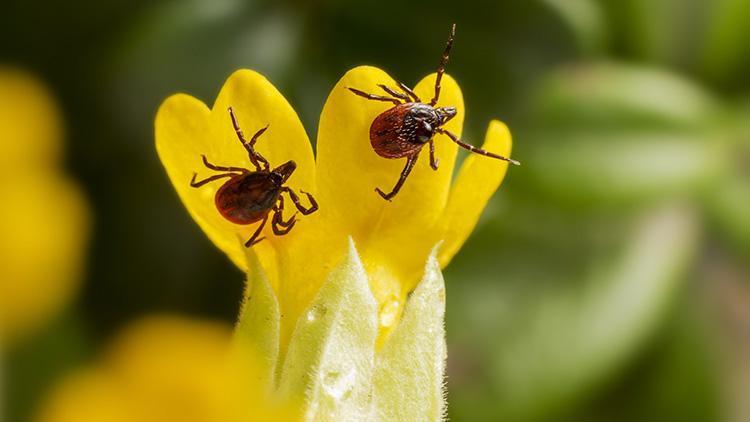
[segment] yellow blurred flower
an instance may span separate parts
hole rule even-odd
[[[88,229],[88,211],[85,201],[76,185],[69,180],[60,169],[61,141],[62,132],[59,111],[47,90],[34,78],[18,69],[0,68],[0,195],[2,202],[0,209],[0,339],[14,341],[27,334],[69,302],[80,282]]]
[[[296,420],[293,406],[270,403],[267,386],[256,381],[257,366],[251,356],[236,354],[231,346],[231,333],[228,327],[217,323],[194,321],[161,315],[144,320],[126,329],[96,363],[72,375],[57,386],[43,404],[37,416],[38,422],[56,422],[179,421],[183,422],[284,421]]]
[[[472,155],[466,159],[452,184],[457,146],[442,134],[436,137],[436,148],[441,168],[433,172],[424,156],[420,159],[400,194],[391,202],[387,202],[374,192],[375,187],[392,186],[403,167],[403,160],[387,160],[376,155],[369,143],[369,127],[374,118],[388,108],[388,104],[365,101],[345,88],[374,89],[380,84],[396,87],[396,82],[383,71],[372,67],[358,67],[346,73],[331,92],[320,117],[316,158],[300,120],[285,98],[262,76],[250,70],[239,70],[228,78],[211,109],[190,95],[178,94],[167,99],[160,108],[155,123],[156,148],[168,174],[186,208],[212,241],[240,268],[248,270],[243,241],[249,237],[256,226],[237,226],[224,219],[214,205],[213,196],[222,183],[216,182],[194,190],[189,184],[193,174],[206,175],[201,159],[202,154],[217,165],[249,167],[248,155],[236,138],[227,110],[232,106],[245,133],[252,133],[265,126],[270,126],[255,148],[274,166],[289,160],[297,161],[297,169],[287,183],[293,188],[313,193],[320,204],[320,212],[300,218],[296,227],[287,236],[274,236],[269,227],[264,228],[266,240],[252,247],[277,296],[281,312],[281,349],[285,349],[301,314],[305,311],[330,272],[348,253],[348,238],[354,239],[378,307],[381,345],[397,324],[409,294],[422,277],[426,260],[434,246],[441,241],[438,258],[441,267],[446,266],[471,232],[488,200],[502,181],[507,168],[507,163]],[[439,106],[455,106],[459,114],[444,127],[460,136],[464,117],[463,96],[455,81],[447,74],[443,80]],[[511,140],[507,126],[494,120],[489,126],[483,148],[509,157]],[[413,90],[424,99],[432,96],[435,74],[422,79]]]

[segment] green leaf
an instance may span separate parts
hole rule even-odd
[[[589,54],[601,52],[605,48],[607,34],[605,30],[605,25],[603,12],[599,4],[592,0],[541,0],[559,14],[562,19],[566,22],[575,35],[580,49]]]
[[[608,28],[619,53],[643,61],[680,66],[694,62],[704,41],[704,31],[706,11],[714,1],[696,0],[611,0],[598,2],[606,9],[608,17]]]
[[[605,129],[620,128],[685,129],[704,128],[713,122],[721,111],[719,103],[703,89],[689,80],[672,73],[655,68],[614,62],[601,61],[562,67],[551,73],[540,82],[533,96],[531,120],[536,126],[540,124],[556,128],[601,128]]]
[[[746,99],[737,110],[735,114],[732,134],[727,154],[730,165],[720,182],[708,192],[706,196],[709,213],[715,225],[729,241],[736,251],[746,256],[750,256],[750,190],[750,102]]]
[[[726,164],[722,145],[709,136],[697,133],[663,132],[643,130],[631,130],[606,134],[588,131],[559,133],[554,137],[555,143],[542,144],[542,140],[524,154],[528,183],[553,198],[567,199],[579,203],[601,204],[605,202],[619,203],[649,200],[660,200],[692,193],[697,194],[717,178]],[[537,140],[554,135],[548,134],[530,135],[527,139]]]
[[[395,421],[444,420],[445,406],[444,375],[447,352],[444,337],[445,291],[443,277],[436,258],[437,246],[428,259],[422,280],[407,302],[400,324],[377,355],[377,366],[374,383],[376,416],[375,420]]]
[[[734,351],[744,357],[741,347],[736,350],[727,350],[716,345],[724,344],[726,333],[716,329],[716,313],[706,312],[707,307],[714,306],[715,295],[705,293],[712,288],[694,278],[692,283],[677,295],[674,307],[649,345],[638,358],[637,369],[628,371],[626,375],[607,385],[607,392],[598,396],[593,403],[588,403],[579,410],[580,413],[566,420],[575,421],[640,422],[655,421],[720,421],[743,420],[727,410],[725,371],[721,370]]]
[[[710,2],[711,8],[710,12],[705,14],[709,17],[708,29],[704,41],[704,58],[703,67],[709,77],[724,82],[731,78],[744,79],[748,64],[748,53],[750,53],[750,44],[747,43],[750,36],[750,26],[746,25],[750,17],[750,2],[743,0],[715,0]]]
[[[526,139],[513,154],[524,158],[524,169],[516,180],[551,197],[585,204],[628,203],[701,193],[707,185],[715,181],[728,164],[725,151],[727,132],[722,122],[726,112],[714,99],[699,87],[670,73],[648,68],[605,63],[594,63],[562,68],[544,80],[535,96],[526,131],[521,128],[518,138]]]
[[[738,174],[733,175],[711,192],[711,200],[708,205],[710,213],[717,226],[736,248],[746,256],[750,255],[750,208],[750,178]]]
[[[561,219],[559,209],[546,212],[559,220],[554,224],[543,220],[544,214],[535,215],[539,221],[525,222],[515,214],[505,216],[508,222],[501,228],[506,241],[497,246],[497,233],[484,233],[474,241],[484,242],[468,263],[455,262],[450,273],[462,283],[451,284],[451,315],[460,315],[449,319],[454,367],[463,370],[450,373],[452,416],[456,419],[512,420],[516,421],[555,420],[582,402],[633,359],[655,332],[684,280],[684,273],[696,249],[699,226],[693,209],[679,205],[667,205],[644,210],[638,218],[628,220],[621,214],[611,217],[592,215]],[[551,233],[548,237],[538,233],[557,226],[566,237]],[[521,234],[530,227],[537,227],[533,235]],[[530,225],[515,232],[513,226]],[[461,256],[472,256],[469,249]],[[478,367],[477,362],[490,363]]]

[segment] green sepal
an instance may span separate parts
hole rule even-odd
[[[377,355],[375,378],[375,420],[411,421],[426,420],[436,421],[445,419],[445,393],[444,382],[445,364],[447,356],[444,325],[445,305],[445,290],[443,277],[436,257],[438,248],[435,247],[426,264],[423,279],[409,298],[399,325]]]
[[[371,410],[373,365],[377,332],[377,304],[370,290],[366,274],[354,244],[350,241],[349,252],[342,262],[331,272],[307,310],[301,315],[291,339],[281,374],[279,395],[294,400],[304,399],[305,420],[366,420]]]
[[[266,275],[253,253],[249,252],[248,292],[235,333],[237,347],[248,353],[259,354],[267,377],[266,382],[275,401],[301,403],[303,420],[312,421],[364,420],[443,420],[445,413],[444,377],[446,354],[444,323],[445,305],[445,288],[435,249],[428,259],[422,280],[407,301],[400,323],[378,351],[376,344],[378,333],[378,312],[377,303],[370,289],[367,275],[354,243],[350,241],[348,255],[328,276],[315,298],[297,322],[285,356],[279,357],[279,305]]]
[[[248,248],[247,256],[248,268],[246,290],[234,336],[235,346],[240,352],[251,354],[252,358],[257,361],[260,385],[268,385],[269,391],[273,390],[275,384],[277,364],[279,356],[280,313],[278,301],[268,279],[266,273],[252,249]]]

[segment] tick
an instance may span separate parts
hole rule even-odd
[[[303,191],[299,191],[306,195],[311,205],[305,208],[301,203],[299,196],[289,187],[284,185],[296,168],[296,163],[290,160],[271,170],[269,162],[253,148],[259,137],[269,128],[267,126],[257,131],[248,143],[244,136],[231,106],[228,110],[237,137],[247,152],[255,171],[246,168],[218,166],[210,163],[205,155],[201,155],[203,163],[207,168],[221,173],[196,182],[197,174],[194,173],[190,183],[191,187],[198,188],[212,181],[228,178],[215,194],[215,204],[220,214],[230,222],[240,225],[248,225],[261,221],[260,225],[245,244],[246,248],[252,246],[265,238],[258,238],[269,218],[269,214],[273,211],[272,226],[275,235],[280,236],[287,234],[295,226],[297,212],[287,220],[283,219],[284,201],[283,193],[288,194],[298,211],[304,215],[308,215],[318,210],[318,205],[312,195]]]
[[[464,142],[456,135],[442,127],[457,114],[456,108],[451,106],[435,107],[439,98],[441,87],[441,82],[455,37],[455,24],[454,24],[438,67],[433,98],[425,104],[411,89],[401,82],[397,82],[400,91],[381,84],[377,85],[388,94],[387,96],[370,94],[355,88],[348,88],[351,92],[366,99],[393,103],[395,106],[378,115],[371,124],[369,135],[372,147],[379,156],[390,159],[406,158],[406,163],[396,184],[390,193],[386,193],[379,188],[374,189],[384,198],[389,201],[399,192],[412,170],[423,147],[429,143],[430,165],[433,170],[437,170],[439,162],[435,155],[434,138],[436,134],[444,134],[461,147],[478,154],[520,165],[517,161],[487,151]]]

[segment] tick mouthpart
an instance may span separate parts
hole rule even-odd
[[[282,164],[273,170],[273,174],[274,172],[282,177],[282,183],[286,181],[296,169],[296,164],[292,159]]]
[[[440,107],[435,109],[436,113],[443,123],[448,121],[457,115],[457,108],[450,106],[446,107]]]

